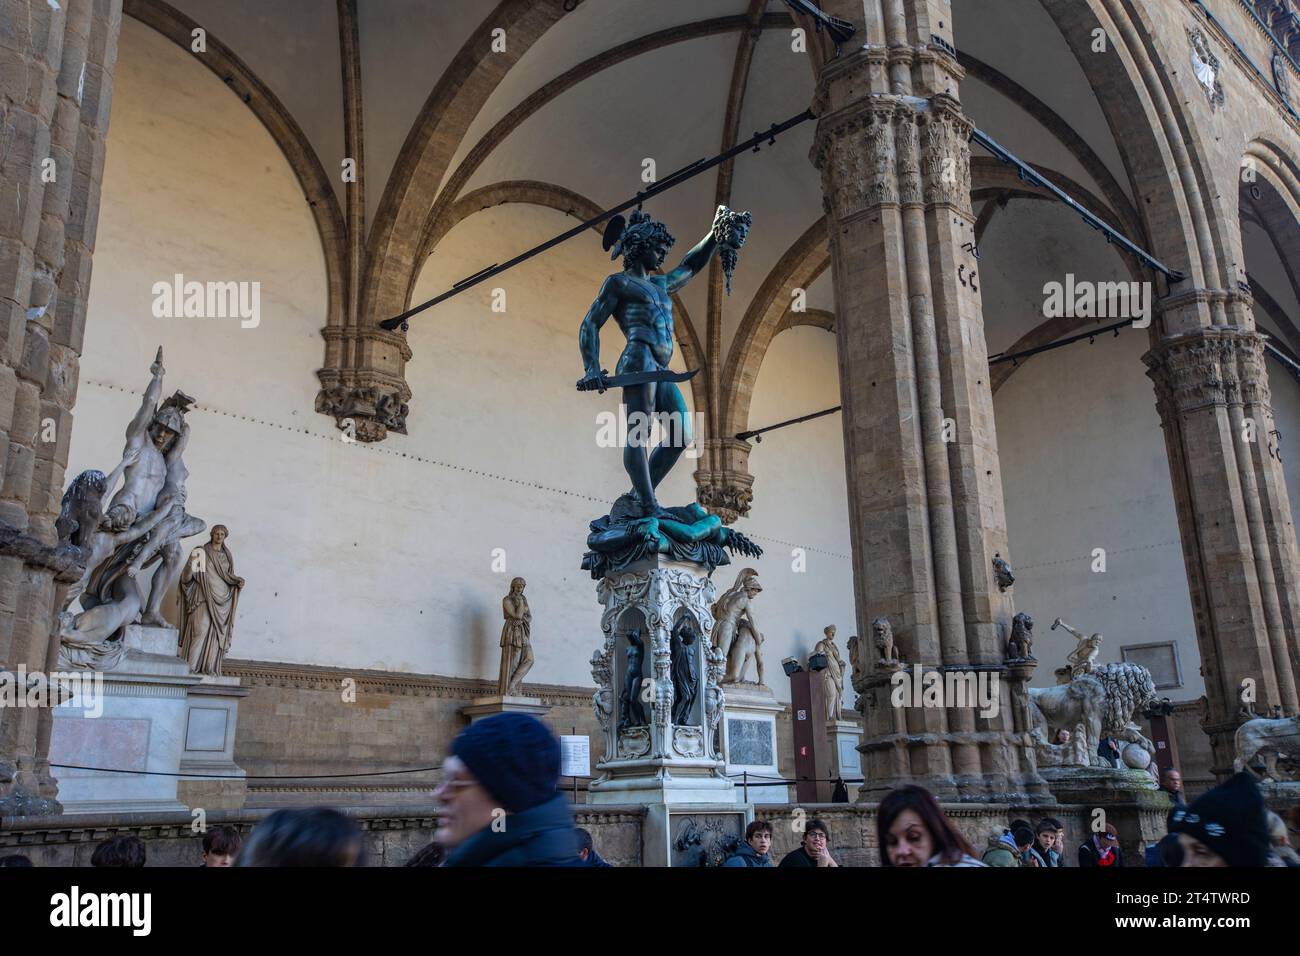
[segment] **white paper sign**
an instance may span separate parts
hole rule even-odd
[[[590,741],[588,736],[563,735],[559,737],[561,745],[561,776],[570,777],[590,777]]]

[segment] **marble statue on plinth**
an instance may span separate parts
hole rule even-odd
[[[826,707],[826,722],[832,723],[841,719],[843,695],[843,678],[844,662],[840,656],[834,640],[836,632],[836,625],[829,625],[824,630],[824,638],[816,644],[811,656],[823,655],[826,660],[826,667],[820,672],[823,683],[823,697]]]
[[[1100,651],[1100,646],[1104,638],[1099,632],[1087,636],[1058,617],[1053,623],[1052,630],[1060,627],[1073,636],[1078,643],[1075,648],[1067,657],[1067,664],[1071,679],[1076,678],[1091,671]]]
[[[523,577],[517,577],[512,580],[509,593],[502,600],[504,622],[500,638],[501,658],[498,685],[498,694],[504,697],[519,696],[522,687],[523,679],[534,663],[534,656],[531,647],[531,612],[524,591],[527,583]]]
[[[180,657],[187,660],[193,673],[216,676],[221,674],[223,661],[232,643],[234,622],[239,594],[245,583],[243,578],[233,574],[233,557],[225,542],[229,533],[226,525],[218,524],[211,529],[209,542],[193,552],[182,570],[180,580]]]
[[[109,476],[91,470],[76,476],[65,495],[58,524],[61,542],[78,546],[88,559],[84,577],[70,588],[58,618],[61,667],[107,670],[119,664],[123,653],[122,637],[127,624],[167,626],[159,611],[164,596],[179,574],[187,556],[181,540],[202,532],[207,523],[185,512],[187,470],[182,457],[191,431],[185,417],[195,400],[179,391],[159,404],[164,374],[163,355],[159,347],[140,409],[128,426],[122,460]],[[141,569],[159,562],[146,594],[137,578]],[[81,611],[69,610],[79,600]],[[105,510],[103,499],[113,493]],[[119,476],[123,485],[114,493]]]
[[[1142,734],[1133,718],[1157,700],[1154,682],[1147,668],[1132,662],[1104,664],[1064,684],[1048,688],[1029,688],[1030,735],[1035,742],[1040,767],[1064,766],[1099,767],[1106,765],[1096,751],[1101,737],[1137,744],[1151,754],[1155,753],[1154,744]],[[1060,730],[1067,730],[1070,735],[1066,743],[1054,743]]]
[[[754,662],[757,685],[764,685],[763,660],[761,650],[763,638],[755,623],[752,611],[752,601],[762,590],[755,569],[746,568],[739,572],[733,585],[715,603],[712,610],[716,623],[714,634],[714,646],[726,662],[723,682],[729,684],[746,683],[745,677],[750,660]]]

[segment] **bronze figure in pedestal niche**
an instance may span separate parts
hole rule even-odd
[[[620,698],[620,709],[618,729],[621,732],[635,726],[646,726],[649,722],[641,696],[645,645],[639,628],[631,628],[625,632],[628,642],[626,654],[626,668],[623,688]]]
[[[670,654],[674,696],[673,711],[673,723],[680,725],[690,724],[698,693],[698,669],[696,661],[698,635],[689,616],[683,616],[678,620],[671,633]]]

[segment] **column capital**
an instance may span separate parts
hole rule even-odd
[[[1214,326],[1165,338],[1143,356],[1148,375],[1155,383],[1158,407],[1162,408],[1162,419],[1169,410],[1183,413],[1204,408],[1241,404],[1270,406],[1270,394],[1263,360],[1265,336],[1253,330],[1232,326]]]

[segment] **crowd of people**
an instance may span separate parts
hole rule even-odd
[[[434,795],[440,806],[434,840],[414,854],[406,867],[611,866],[596,850],[591,832],[574,826],[569,798],[560,789],[559,741],[541,721],[523,714],[500,714],[472,724],[455,739]],[[1124,867],[1119,832],[1107,821],[1068,855],[1065,828],[1059,819],[1044,817],[1035,824],[1018,818],[992,832],[980,856],[944,812],[934,795],[918,785],[895,788],[880,803],[876,818],[880,865],[888,867],[1064,867],[1069,856],[1083,868]],[[1289,831],[1300,830],[1300,807],[1292,808],[1290,825],[1268,810],[1251,773],[1242,771],[1187,805],[1178,770],[1166,770],[1160,785],[1174,803],[1167,820],[1168,836],[1145,850],[1147,866],[1230,867],[1300,866],[1300,859],[1290,845]],[[246,841],[234,827],[215,826],[202,835],[202,867],[349,867],[366,865],[365,842],[358,822],[334,809],[314,808],[277,810],[256,825]],[[757,818],[722,867],[837,867],[830,828],[820,819],[803,820],[801,814],[791,825],[801,831],[797,846],[772,863],[774,823]],[[144,867],[147,847],[136,835],[117,835],[97,845],[90,862],[95,867]],[[0,856],[0,867],[32,866],[26,855]]]

